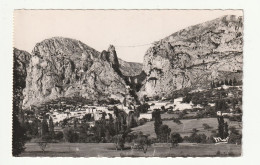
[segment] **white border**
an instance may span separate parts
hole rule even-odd
[[[1,95],[0,144],[0,164],[6,165],[7,164],[33,164],[42,165],[58,163],[67,164],[86,164],[90,163],[97,164],[114,164],[118,163],[125,164],[162,164],[166,163],[197,164],[208,164],[212,165],[229,164],[259,164],[259,147],[260,124],[259,115],[260,110],[258,105],[260,98],[258,92],[260,92],[259,87],[259,69],[260,55],[259,51],[260,45],[259,38],[260,34],[259,11],[260,1],[254,0],[219,0],[215,1],[205,0],[145,0],[132,0],[128,1],[116,0],[109,1],[105,0],[98,0],[94,1],[86,0],[24,0],[0,0],[0,29],[1,63],[0,67],[1,77],[0,85],[1,89]],[[244,113],[243,120],[243,156],[236,158],[119,158],[115,159],[111,158],[12,158],[11,153],[11,135],[12,89],[12,15],[14,9],[244,9],[244,15],[244,76],[243,109]]]

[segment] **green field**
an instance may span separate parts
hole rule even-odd
[[[128,149],[116,151],[113,143],[54,143],[48,144],[45,152],[43,153],[37,143],[27,143],[25,152],[24,152],[19,156],[24,157],[188,157],[192,156],[192,157],[215,156],[241,156],[241,145],[229,144],[202,144],[182,143],[178,146],[170,150],[167,144],[156,144],[149,147],[146,154],[141,151],[129,149],[129,146],[127,147]],[[220,152],[220,155],[217,155],[218,151]]]
[[[158,144],[160,143],[153,144],[148,150],[146,154],[141,151],[135,150],[130,150],[130,144],[126,144],[125,150],[120,150],[116,151],[113,143],[52,143],[48,144],[45,152],[43,153],[37,143],[27,143],[25,152],[20,155],[23,157],[141,157],[187,157],[192,156],[192,157],[215,156],[241,156],[241,145],[229,144],[206,144],[184,143],[180,143],[179,146],[170,150],[169,145],[165,143]],[[170,127],[172,132],[176,132],[180,133],[182,137],[190,135],[193,128],[195,128],[200,131],[197,133],[205,133],[209,138],[212,130],[216,130],[218,125],[216,118],[203,118],[198,120],[194,119],[181,120],[182,124],[178,125],[171,120],[162,121],[162,122]],[[154,130],[154,122],[150,121],[141,126],[131,129],[134,131],[141,131],[145,134],[150,134],[150,137],[156,137]],[[240,132],[242,129],[242,122],[232,122],[226,119],[224,119],[228,122],[229,126],[235,126]],[[201,124],[205,123],[212,127],[211,129],[205,130]]]
[[[171,120],[167,120],[163,121],[163,124],[165,124],[169,126],[170,129],[171,127],[171,132],[179,132],[182,137],[187,136],[188,136],[192,133],[192,129],[195,128],[200,132],[197,133],[203,133],[207,136],[209,137],[211,135],[211,131],[214,130],[216,130],[218,126],[218,122],[216,118],[203,118],[199,119],[191,119],[179,120],[183,123],[179,125],[175,123]],[[149,134],[151,138],[152,137],[156,137],[156,135],[154,131],[154,121],[149,121],[151,122],[148,122],[143,125],[136,127],[132,129],[135,132],[141,131],[145,134]],[[242,127],[242,122],[230,121],[227,119],[224,120],[228,122],[229,127],[232,126],[233,126],[240,131],[241,131]],[[205,130],[204,131],[203,125],[203,123],[205,123],[209,125],[213,129]]]

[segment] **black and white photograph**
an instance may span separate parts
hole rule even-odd
[[[13,10],[14,21],[13,36],[13,55],[12,156],[17,157],[238,157],[242,157],[243,121],[243,67],[244,19],[243,10],[24,10]]]

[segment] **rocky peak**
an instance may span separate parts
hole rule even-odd
[[[153,46],[148,49],[144,57],[143,69],[147,75],[147,77],[142,88],[143,94],[146,94],[150,96],[161,95],[170,95],[172,91],[188,87],[208,87],[211,81],[220,80],[227,76],[231,78],[238,72],[242,72],[243,32],[243,18],[237,16],[229,15],[218,18],[217,19],[189,27],[174,33],[171,35],[159,41],[155,42]]]
[[[111,54],[115,52],[115,47],[113,45],[109,45],[108,52],[112,53]]]
[[[119,63],[116,51],[114,46],[112,45],[110,45],[107,52],[108,52],[108,57],[110,63],[111,61],[113,68],[117,71],[119,71]]]
[[[67,97],[80,96],[90,100],[96,101],[102,99],[115,98],[113,99],[122,100],[124,95],[128,95],[128,91],[126,89],[126,83],[124,80],[119,69],[119,64],[115,49],[111,45],[108,50],[101,53],[79,41],[72,39],[57,37],[49,39],[45,40],[37,44],[33,50],[32,57],[30,63],[26,80],[26,87],[24,90],[24,105],[25,107],[61,97]]]

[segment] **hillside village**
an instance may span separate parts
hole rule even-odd
[[[210,144],[229,143],[233,145],[239,145],[237,152],[241,154],[242,131],[243,73],[242,68],[243,60],[243,29],[242,16],[228,15],[213,20],[186,28],[156,42],[145,52],[143,64],[124,61],[118,58],[115,45],[109,45],[108,49],[100,52],[78,40],[69,38],[57,37],[46,39],[36,44],[31,54],[14,48],[13,119],[13,123],[18,125],[14,127],[13,132],[22,134],[26,142],[39,145],[44,153],[47,143],[58,143],[62,145],[66,143],[114,143],[113,150],[141,150],[145,153],[152,144],[155,152],[156,144],[166,144],[168,149],[177,148],[179,143],[191,145],[204,144]]]
[[[123,104],[119,103],[107,105],[105,104],[100,105],[96,104],[87,104],[83,105],[81,104],[75,105],[68,103],[65,101],[61,101],[56,103],[45,104],[43,108],[31,107],[28,114],[25,113],[28,122],[32,123],[35,117],[40,121],[42,121],[44,117],[47,117],[48,121],[51,117],[56,128],[56,132],[61,130],[62,123],[66,120],[72,125],[75,120],[80,124],[86,119],[86,116],[88,116],[87,122],[91,128],[95,126],[96,121],[100,121],[104,117],[105,120],[116,118],[115,113],[115,109],[122,110],[128,116],[130,116],[130,113],[135,113],[139,105],[135,105],[130,102]],[[214,94],[206,99],[202,99],[208,103],[199,103],[194,104],[191,100],[190,102],[185,101],[186,96],[182,97],[177,94],[175,99],[168,99],[163,97],[158,100],[153,100],[153,98],[146,98],[149,99],[143,102],[148,105],[148,109],[144,112],[139,112],[137,116],[137,121],[144,120],[147,122],[153,120],[152,112],[159,109],[161,113],[167,116],[165,119],[171,118],[171,114],[175,114],[177,117],[185,111],[185,115],[191,118],[197,118],[199,113],[202,112],[211,107],[211,109],[216,107],[215,100],[219,98],[218,94],[222,92],[219,91],[225,92],[224,96],[220,96],[226,99],[232,99],[239,98],[242,91],[242,86],[233,86],[223,85],[210,90]],[[241,109],[242,102],[238,102],[235,106],[229,105],[225,111],[221,110],[215,110],[215,115],[207,117],[222,116],[229,117],[241,115],[242,112],[237,113],[236,109]],[[204,98],[209,90],[191,90],[188,95],[192,95],[199,93],[204,93]],[[36,109],[40,110],[39,113],[35,113]],[[30,115],[33,110],[34,113]]]

